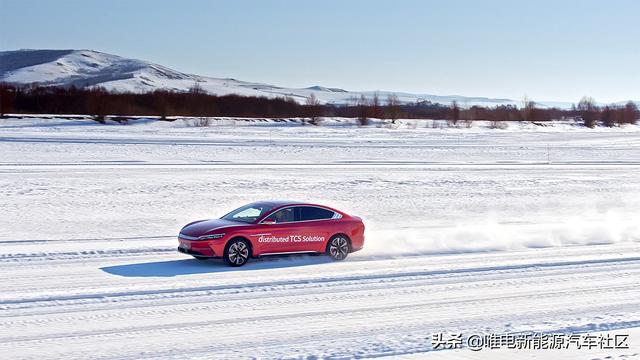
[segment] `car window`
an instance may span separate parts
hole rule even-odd
[[[233,218],[249,218],[254,217],[252,218],[258,217],[261,213],[261,209],[257,208],[249,208],[244,210],[243,210],[233,215]]]
[[[222,217],[222,219],[234,221],[238,221],[250,223],[253,222],[273,209],[273,205],[266,203],[254,203],[252,204],[246,205],[233,211],[230,213]]]
[[[316,220],[329,219],[334,218],[335,212],[325,209],[317,207],[306,206],[302,207],[299,207],[300,211],[300,220],[305,221],[312,220]]]
[[[268,216],[265,220],[272,221],[276,223],[283,223],[296,221],[295,212],[294,208],[290,207],[291,208],[287,208],[279,210]]]

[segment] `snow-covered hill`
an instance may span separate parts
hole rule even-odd
[[[88,86],[100,86],[111,90],[141,92],[159,89],[169,89],[179,91],[185,91],[197,84],[208,93],[221,95],[234,94],[253,96],[282,97],[287,96],[303,103],[313,93],[321,102],[339,104],[348,103],[363,96],[370,99],[377,93],[383,102],[390,93],[396,95],[401,102],[429,101],[448,105],[454,100],[463,105],[483,105],[518,104],[519,101],[481,97],[445,96],[379,91],[354,92],[336,88],[313,86],[306,88],[287,88],[267,84],[247,82],[228,78],[215,78],[183,73],[153,63],[90,50],[19,50],[0,52],[0,81],[16,84],[24,84],[37,83],[42,85],[83,87]]]

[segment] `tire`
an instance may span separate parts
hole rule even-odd
[[[209,258],[207,257],[197,256],[193,255],[194,258],[198,260],[203,261],[209,260]]]
[[[335,235],[328,242],[326,251],[327,255],[331,257],[334,261],[340,261],[344,260],[347,256],[349,252],[349,239],[344,235]]]
[[[226,264],[233,267],[239,267],[244,265],[249,260],[250,254],[250,249],[249,245],[247,241],[242,239],[232,239],[227,245],[224,252],[223,258]]]

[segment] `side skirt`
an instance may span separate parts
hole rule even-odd
[[[306,254],[322,254],[316,251],[293,251],[291,252],[277,252],[267,253],[263,253],[257,256],[257,258],[269,256],[287,255]]]

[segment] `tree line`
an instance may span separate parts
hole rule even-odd
[[[597,125],[612,126],[634,123],[640,118],[640,113],[635,103],[631,102],[621,106],[609,105],[599,107],[592,98],[586,97],[570,109],[539,107],[533,101],[525,99],[521,107],[510,105],[461,107],[454,101],[450,106],[424,101],[402,104],[396,96],[390,95],[383,99],[374,94],[371,98],[354,98],[345,105],[323,104],[312,95],[301,103],[290,97],[273,98],[235,95],[220,96],[209,94],[196,85],[186,92],[163,90],[141,93],[108,91],[102,88],[48,87],[35,86],[19,87],[0,83],[0,115],[11,113],[50,114],[69,114],[90,115],[100,122],[108,115],[133,116],[158,116],[164,119],[170,116],[217,117],[301,118],[305,118],[309,123],[318,125],[323,117],[341,117],[357,119],[364,126],[373,118],[389,120],[394,123],[398,119],[444,119],[456,124],[460,121],[468,123],[475,120],[499,121],[524,121],[541,122],[559,119],[579,119],[589,128]]]

